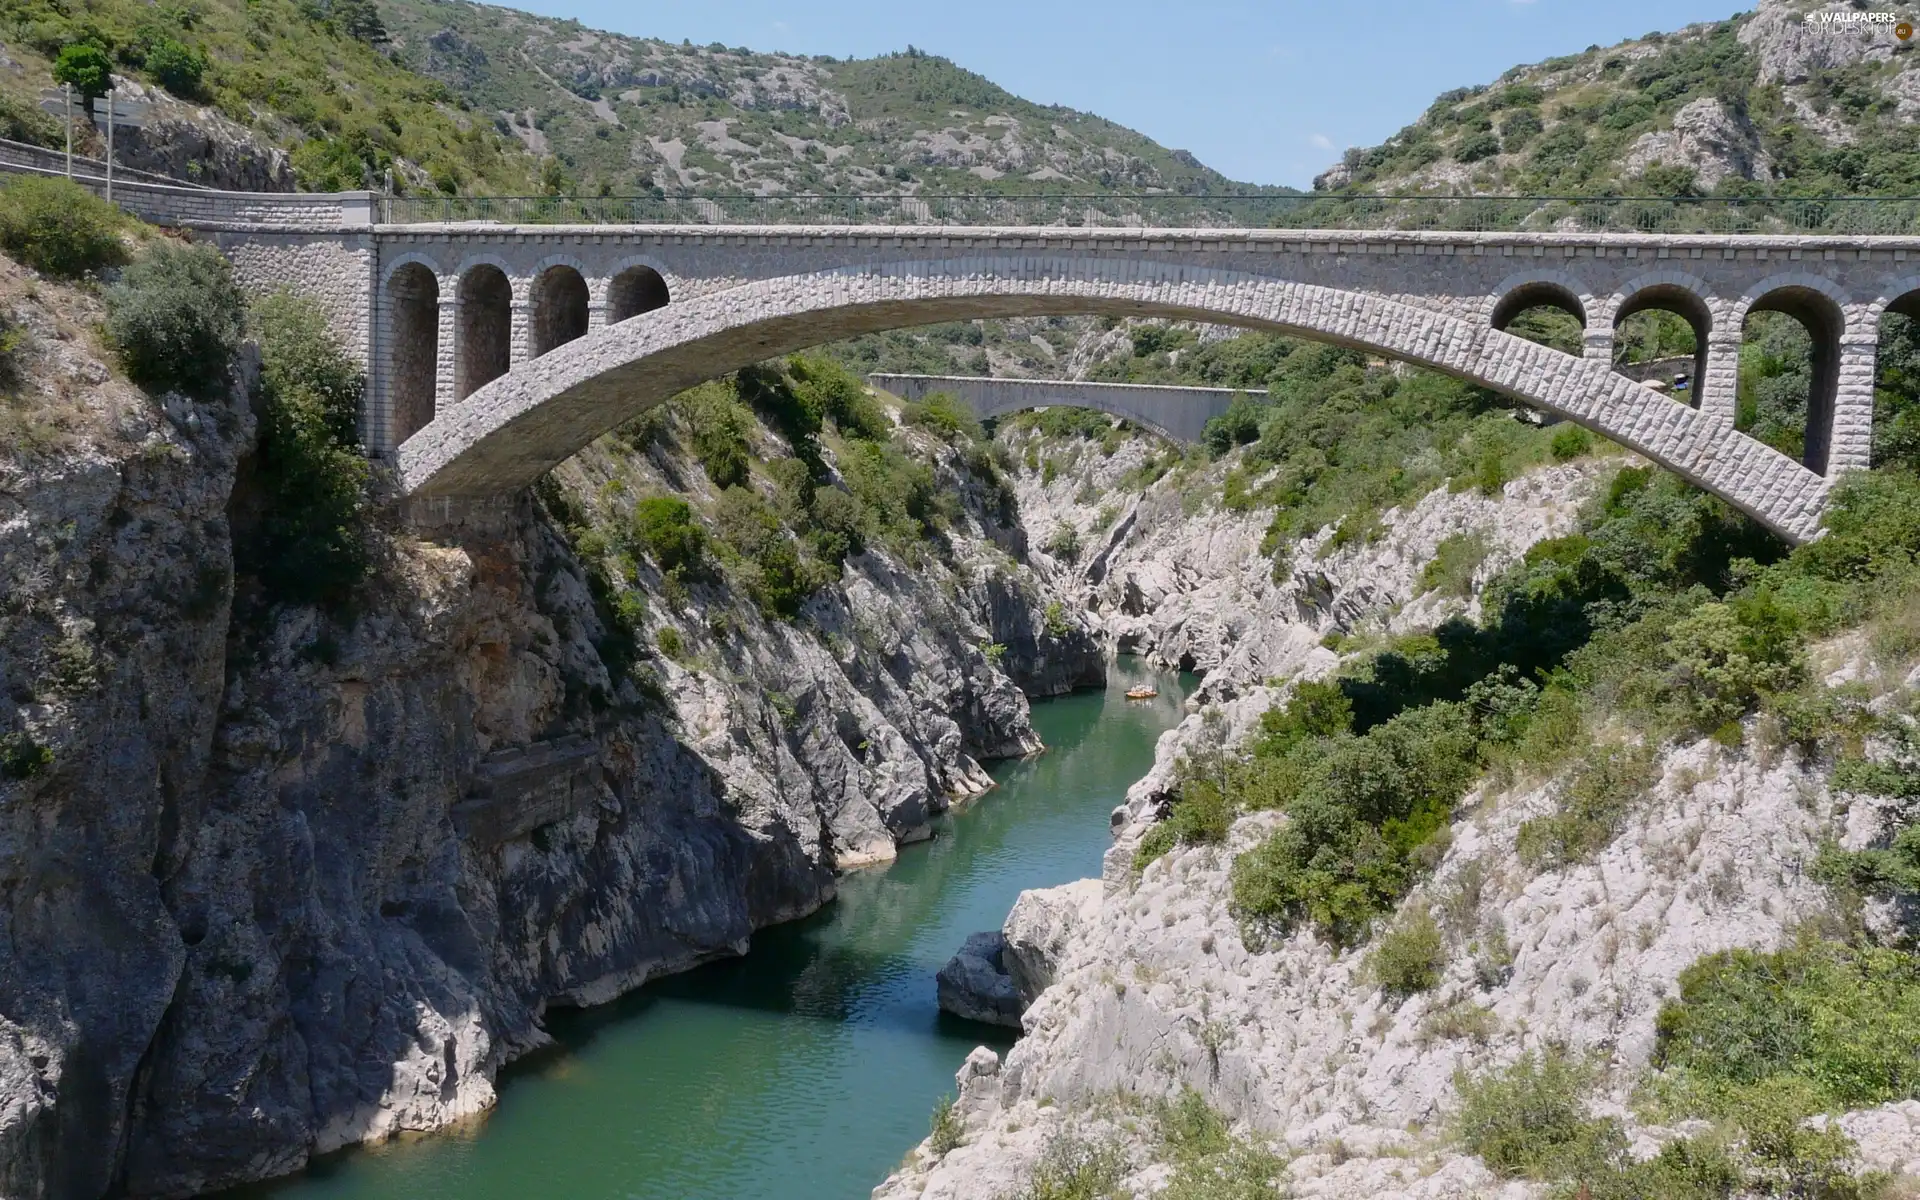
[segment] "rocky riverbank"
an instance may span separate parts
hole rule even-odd
[[[1592,858],[1557,865],[1523,854],[1523,826],[1561,810],[1566,777],[1489,776],[1459,805],[1430,872],[1379,928],[1432,922],[1440,965],[1409,994],[1382,985],[1369,944],[1345,950],[1302,929],[1276,941],[1255,937],[1233,910],[1233,861],[1285,822],[1276,811],[1239,816],[1222,844],[1178,846],[1140,869],[1139,841],[1165,813],[1182,759],[1245,745],[1296,680],[1323,678],[1382,636],[1429,630],[1451,615],[1479,616],[1474,591],[1537,543],[1573,531],[1581,508],[1621,462],[1588,458],[1531,472],[1491,495],[1442,489],[1382,517],[1372,538],[1335,548],[1326,529],[1279,556],[1264,538],[1265,513],[1233,511],[1206,496],[1206,476],[1127,489],[1160,449],[1138,440],[1112,451],[1041,441],[1054,469],[1019,476],[1022,510],[1036,537],[1089,548],[1054,566],[1098,616],[1112,640],[1154,660],[1208,671],[1184,724],[1162,737],[1154,767],[1116,812],[1104,878],[1023,894],[999,932],[972,938],[953,970],[956,1009],[990,996],[1021,1011],[1022,1038],[1004,1060],[983,1047],[965,1064],[951,1122],[873,1194],[878,1198],[1020,1197],[1060,1163],[1106,1161],[1123,1194],[1155,1195],[1170,1179],[1165,1142],[1141,1107],[1194,1093],[1253,1144],[1271,1149],[1288,1196],[1508,1197],[1561,1194],[1496,1171],[1459,1145],[1460,1083],[1549,1050],[1595,1065],[1590,1112],[1619,1121],[1632,1155],[1645,1160],[1706,1123],[1657,1124],[1638,1090],[1655,1062],[1655,1019],[1689,967],[1719,950],[1788,946],[1809,930],[1843,926],[1847,898],[1814,878],[1823,845],[1880,845],[1887,802],[1847,792],[1826,755],[1787,744],[1749,720],[1745,737],[1685,738],[1659,749],[1620,828]],[[1847,1171],[1915,1172],[1920,1150],[1909,1102],[1844,1114]],[[1917,679],[1887,672],[1862,638],[1849,635],[1814,649],[1814,677],[1873,696],[1877,712],[1903,711]],[[1427,566],[1443,538],[1474,537],[1473,587],[1438,588]],[[1877,936],[1902,939],[1898,909],[1870,910]]]

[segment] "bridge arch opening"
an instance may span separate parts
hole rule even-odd
[[[1749,305],[1743,325],[1735,428],[1802,462],[1817,474],[1827,474],[1835,399],[1838,390],[1840,345],[1845,320],[1838,304],[1822,292],[1806,286],[1790,285],[1772,289]]]
[[[664,279],[658,271],[645,265],[637,265],[626,269],[614,278],[609,287],[607,320],[611,323],[617,323],[666,306],[670,301],[669,289]]]
[[[1878,324],[1871,461],[1873,466],[1900,465],[1920,470],[1920,285],[1891,300],[1882,313]]]
[[[583,336],[588,332],[590,299],[587,285],[579,271],[570,265],[560,264],[548,268],[534,280],[531,297],[532,355],[537,358],[568,342]]]
[[[1564,284],[1542,280],[1522,284],[1506,293],[1495,306],[1490,321],[1492,328],[1577,356],[1582,353],[1587,317],[1585,306],[1577,295]]]
[[[1662,283],[1640,288],[1625,298],[1615,310],[1612,358],[1615,369],[1637,380],[1671,386],[1675,375],[1688,375],[1686,391],[1672,390],[1673,397],[1698,410],[1707,370],[1707,350],[1713,319],[1705,300],[1687,287],[1672,283]]]
[[[511,367],[512,315],[512,287],[504,271],[490,264],[480,264],[468,270],[461,278],[458,293],[460,316],[457,348],[456,400],[463,400],[483,386],[506,374]]]
[[[388,364],[390,445],[396,446],[432,421],[435,411],[439,324],[439,282],[434,272],[419,262],[404,263],[388,277],[385,289],[389,319]]]

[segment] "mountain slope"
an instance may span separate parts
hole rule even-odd
[[[146,143],[205,138],[251,146],[257,159],[286,149],[301,189],[367,187],[392,170],[397,188],[469,194],[632,193],[657,188],[679,192],[1235,192],[1251,190],[1132,130],[1070,108],[1032,104],[943,58],[917,51],[846,61],[627,37],[503,8],[446,0],[255,0],[190,0],[153,6],[138,0],[0,0],[0,135],[58,147],[64,134],[37,105],[63,47],[88,42],[108,54],[121,78],[156,98],[165,119],[157,133],[130,135],[123,162],[183,172],[206,155],[167,153]],[[197,176],[220,186],[258,186],[258,173],[215,170],[202,161]],[[272,183],[291,183],[282,165]]]
[[[1492,83],[1442,94],[1424,115],[1377,147],[1354,149],[1314,182],[1316,190],[1553,194],[1753,195],[1920,194],[1920,160],[1912,128],[1920,116],[1920,79],[1914,41],[1900,42],[1887,22],[1835,21],[1809,14],[1860,15],[1856,5],[1764,0],[1755,12],[1512,69]]]
[[[1151,188],[1195,191],[1237,187],[1181,151],[1165,149],[1136,132],[1069,108],[1034,105],[943,58],[913,50],[872,59],[845,61],[626,37],[506,9],[440,0],[391,0],[382,7],[401,57],[500,121],[535,153],[551,153],[588,187],[774,192],[960,190],[1102,190]]]

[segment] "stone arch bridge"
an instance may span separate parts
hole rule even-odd
[[[321,298],[344,339],[370,368],[364,435],[371,453],[392,463],[417,512],[443,512],[517,491],[615,425],[697,382],[776,355],[864,333],[956,319],[1087,313],[1203,320],[1324,340],[1435,369],[1498,390],[1620,443],[1726,499],[1791,541],[1814,537],[1833,479],[1870,463],[1875,353],[1884,312],[1920,313],[1920,237],[1902,236],[1704,235],[1409,231],[654,225],[381,224],[370,194],[248,196],[125,184],[116,199],[156,221],[196,229],[219,242],[250,287],[290,285]],[[1803,461],[1789,458],[1734,429],[1738,350],[1747,315],[1776,310],[1800,320],[1813,339],[1814,370]],[[1610,367],[1618,323],[1645,308],[1674,312],[1692,326],[1699,349],[1691,404],[1639,384]],[[1566,354],[1502,332],[1518,314],[1540,304],[1569,312],[1584,329],[1582,354]]]

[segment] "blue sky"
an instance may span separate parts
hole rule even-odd
[[[515,7],[577,19],[590,26],[633,35],[840,57],[867,56],[913,45],[948,57],[1028,99],[1084,109],[1140,130],[1167,146],[1191,150],[1205,163],[1240,181],[1305,186],[1348,145],[1373,145],[1418,116],[1441,90],[1491,80],[1509,67],[1752,8],[1729,0],[1381,0],[1372,3],[1284,0],[1080,0],[653,0],[507,0]]]

